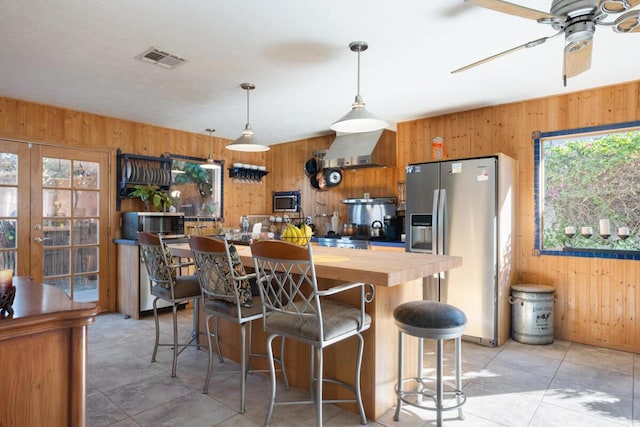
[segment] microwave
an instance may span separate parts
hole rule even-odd
[[[128,239],[137,240],[137,232],[147,232],[164,235],[184,235],[184,213],[174,212],[124,212],[121,217],[122,239]]]
[[[284,192],[272,192],[272,212],[300,212],[300,191],[286,191]]]

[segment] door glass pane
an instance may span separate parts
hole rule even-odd
[[[74,285],[73,296],[74,301],[85,302],[90,302],[97,301],[99,298],[98,292],[99,280],[99,275],[95,274],[96,275],[80,276],[75,276],[73,280]]]
[[[0,153],[0,184],[9,185],[17,185],[18,181],[18,157],[16,154],[8,153]]]
[[[70,273],[70,248],[59,248],[57,249],[48,249],[43,251],[43,277],[46,281],[50,276],[67,275]]]
[[[17,199],[18,194],[17,187],[0,187],[0,217],[16,217],[17,213]]]
[[[74,249],[74,273],[80,273],[95,272],[97,271],[98,249],[97,247],[86,247],[84,248],[80,248]]]
[[[75,217],[97,216],[99,208],[98,204],[99,198],[99,193],[96,191],[84,191],[74,190],[74,206],[73,213]]]
[[[46,219],[43,222],[43,235],[44,239],[43,243],[45,247],[58,246],[66,246],[70,245],[70,220]]]
[[[63,290],[68,295],[70,295],[70,278],[68,277],[63,277],[61,278],[43,278],[43,283],[57,287]]]
[[[13,269],[15,274],[15,268],[17,257],[17,242],[16,238],[17,220],[12,220],[4,219],[0,221],[0,268],[5,269]]]
[[[99,163],[91,162],[73,161],[73,181],[75,189],[76,188],[98,189],[98,181]]]
[[[71,183],[71,161],[67,159],[51,158],[43,157],[42,185],[46,187],[70,187]]]
[[[74,224],[73,243],[78,245],[93,244],[98,244],[98,229],[99,221],[92,219],[78,219],[73,221]]]
[[[71,203],[71,190],[45,189],[43,192],[43,217],[64,217],[69,215]]]

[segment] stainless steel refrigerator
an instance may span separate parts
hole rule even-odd
[[[424,280],[424,297],[451,304],[461,309],[466,314],[468,321],[463,339],[489,346],[501,346],[510,336],[510,307],[508,299],[515,272],[513,251],[515,221],[514,208],[516,188],[517,165],[515,160],[502,154],[484,157],[411,164],[406,168],[406,251],[462,256],[462,266]]]

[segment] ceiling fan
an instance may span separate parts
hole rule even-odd
[[[566,87],[567,78],[574,77],[588,70],[591,64],[593,37],[597,25],[612,27],[613,31],[620,33],[640,32],[640,10],[630,10],[640,4],[640,0],[553,0],[549,13],[529,8],[500,0],[465,0],[475,5],[511,15],[534,20],[542,24],[547,24],[557,31],[556,34],[531,41],[483,59],[455,70],[451,73],[458,73],[521,49],[536,47],[561,34],[565,35],[564,61],[563,68],[563,82]],[[608,16],[622,14],[615,19],[607,20]]]

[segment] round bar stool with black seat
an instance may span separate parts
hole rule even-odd
[[[394,420],[399,420],[402,403],[428,410],[437,411],[437,427],[442,426],[442,411],[458,409],[458,418],[463,420],[462,406],[465,402],[466,398],[462,390],[461,369],[461,338],[467,322],[465,314],[459,309],[451,305],[434,301],[411,301],[397,306],[393,313],[395,323],[399,330],[398,371],[398,381],[395,389],[397,397],[397,403]],[[419,338],[418,377],[404,378],[403,369],[404,334]],[[423,342],[424,338],[436,340],[436,368],[435,391],[427,387],[428,382],[433,384],[434,380],[423,376]],[[455,339],[455,385],[443,382],[443,354],[444,340]],[[408,382],[413,382],[417,384],[415,390],[409,391],[405,390],[403,385]],[[455,402],[445,406],[444,401],[445,396],[455,397]]]

